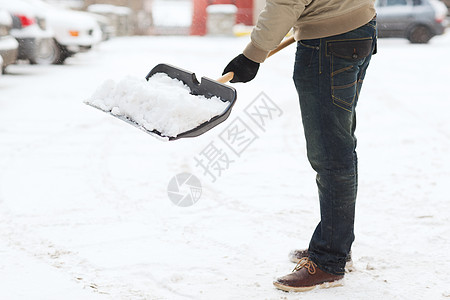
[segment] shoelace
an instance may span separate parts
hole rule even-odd
[[[304,257],[298,262],[296,266],[293,270],[292,272],[295,272],[305,267],[310,275],[314,275],[316,272],[316,267],[318,266],[307,257]]]

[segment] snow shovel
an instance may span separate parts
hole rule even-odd
[[[173,79],[177,79],[181,81],[191,89],[191,94],[204,96],[208,98],[215,96],[219,97],[224,102],[229,102],[228,106],[221,114],[216,116],[192,129],[178,134],[175,136],[166,136],[157,130],[148,130],[134,121],[124,116],[112,115],[150,134],[153,134],[169,140],[176,140],[181,138],[196,137],[206,132],[226,120],[230,114],[237,98],[237,91],[232,87],[225,85],[225,83],[229,82],[234,76],[233,72],[226,73],[221,77],[216,80],[211,79],[206,77],[202,77],[200,83],[197,79],[194,73],[188,71],[168,64],[158,64],[151,70],[145,78],[148,80],[153,75],[157,73],[164,73]],[[268,57],[283,49],[294,42],[294,36],[286,39],[276,48],[269,53]]]

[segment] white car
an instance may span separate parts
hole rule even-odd
[[[45,19],[33,10],[31,6],[26,3],[19,0],[0,0],[0,10],[6,10],[12,16],[13,24],[10,34],[19,42],[18,59],[26,59],[33,63],[41,63],[43,58],[45,60],[46,53],[50,50],[53,39],[53,32],[47,29]]]
[[[102,31],[96,19],[88,13],[84,12],[76,11],[65,9],[51,5],[41,0],[21,0],[31,5],[38,10],[40,14],[45,15],[47,21],[47,25],[54,33],[54,37],[55,45],[54,50],[48,58],[49,62],[61,64],[67,58],[79,52],[87,51],[102,40]]]
[[[18,43],[15,38],[9,35],[10,30],[12,27],[12,19],[9,13],[3,10],[0,10],[0,74],[2,74],[6,67],[11,64],[15,63],[18,55]]]

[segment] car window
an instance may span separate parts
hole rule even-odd
[[[406,0],[387,0],[386,5],[389,6],[406,6],[408,4]]]
[[[413,5],[416,6],[422,5],[422,0],[413,0]]]

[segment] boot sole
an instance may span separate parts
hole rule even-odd
[[[275,287],[281,290],[288,292],[303,292],[310,291],[317,288],[330,288],[334,287],[343,286],[344,284],[344,279],[334,281],[330,282],[325,282],[317,285],[306,287],[295,287],[284,285],[278,282],[274,281],[273,283]]]

